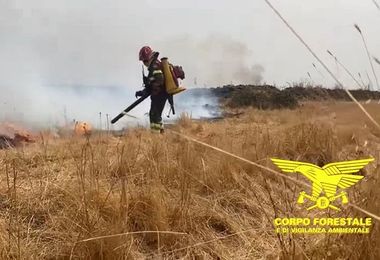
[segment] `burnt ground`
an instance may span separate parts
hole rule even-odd
[[[15,147],[20,146],[24,143],[32,143],[35,141],[29,135],[25,135],[17,133],[15,133],[13,137],[7,136],[9,135],[0,134],[0,149],[4,149],[11,148]]]
[[[0,135],[0,149],[5,149],[10,147],[14,147],[15,146],[13,138],[11,138],[5,135]]]
[[[305,101],[324,101],[328,100],[345,101],[351,101],[351,100],[344,89],[330,89],[319,87],[309,87],[299,86],[289,87],[281,90],[272,85],[226,85],[226,86],[208,89],[191,89],[193,95],[197,96],[210,95],[210,94],[219,98],[220,102],[224,105],[231,108],[246,107],[254,107],[262,109],[270,109],[295,108],[299,106],[300,102]],[[358,101],[366,101],[370,99],[378,101],[380,98],[380,91],[373,91],[358,89],[356,90],[349,90]]]

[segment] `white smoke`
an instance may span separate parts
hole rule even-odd
[[[218,86],[226,84],[261,84],[263,77],[264,68],[258,64],[254,64],[254,57],[253,52],[243,43],[225,35],[219,34],[213,34],[202,38],[191,36],[178,36],[164,41],[158,44],[159,48],[164,55],[170,55],[173,62],[185,63],[188,77],[191,81],[195,80],[201,86]]]
[[[218,117],[222,116],[222,111],[219,102],[218,98],[214,95],[210,89],[191,89],[174,97],[175,104],[176,110],[176,118],[178,118],[183,112],[189,116],[194,119],[211,118]]]
[[[99,111],[103,116],[104,123],[106,113],[111,118],[135,100],[134,93],[141,88],[141,65],[137,59],[139,48],[143,45],[149,44],[163,55],[169,56],[170,60],[184,67],[187,78],[184,83],[186,87],[212,86],[232,83],[258,83],[261,79],[262,68],[254,63],[251,50],[240,42],[219,34],[201,37],[177,36],[184,34],[175,32],[165,36],[165,28],[157,28],[154,34],[148,34],[146,30],[156,19],[154,15],[157,10],[148,3],[130,5],[118,0],[111,5],[100,1],[72,1],[64,2],[37,0],[30,1],[20,0],[0,0],[0,120],[21,120],[35,125],[58,124],[75,119],[81,121],[90,121],[95,127],[100,124]],[[146,123],[150,100],[146,100],[130,113],[141,119],[122,118],[120,126],[129,122]],[[187,93],[177,100],[178,112],[187,110],[186,105],[191,98]],[[216,103],[213,99],[203,103]],[[118,4],[124,8],[115,8]],[[203,114],[200,110],[195,114]]]

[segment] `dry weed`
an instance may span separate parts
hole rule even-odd
[[[285,258],[375,259],[380,245],[378,224],[374,226],[370,236],[350,235],[304,235],[276,236],[271,222],[275,216],[304,216],[306,212],[295,203],[300,187],[279,177],[173,135],[168,130],[165,135],[158,136],[141,129],[136,129],[119,138],[106,135],[86,139],[71,137],[54,140],[44,140],[24,148],[0,151],[1,190],[0,195],[0,258],[39,259],[227,259]],[[186,134],[268,167],[273,167],[268,158],[277,157],[311,162],[321,165],[334,161],[374,156],[379,160],[379,137],[373,134],[373,129],[355,126],[357,122],[342,119],[346,112],[345,104],[315,104],[308,104],[295,110],[273,111],[247,110],[244,116],[216,122],[193,122],[185,115],[175,128]],[[380,214],[377,166],[372,164],[365,173],[368,178],[351,191],[350,198],[372,212]],[[358,212],[347,209],[342,214],[358,216]],[[336,119],[329,120],[328,114],[336,110]],[[315,108],[323,109],[324,113],[315,113]],[[353,107],[351,113],[361,113]],[[340,112],[338,106],[345,106]]]

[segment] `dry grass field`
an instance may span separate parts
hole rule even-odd
[[[371,235],[275,235],[272,223],[275,216],[308,216],[304,209],[296,204],[298,194],[303,188],[276,175],[180,137],[171,131],[176,131],[278,171],[269,159],[273,157],[311,162],[320,165],[335,161],[373,157],[377,160],[362,171],[366,178],[348,190],[350,201],[378,215],[380,211],[379,169],[380,131],[371,124],[353,103],[313,103],[309,102],[294,110],[281,110],[263,111],[247,108],[241,116],[213,122],[193,121],[184,116],[163,135],[155,135],[144,129],[132,129],[122,137],[114,137],[106,134],[84,138],[71,137],[55,139],[42,135],[38,142],[14,149],[0,150],[0,258],[7,259],[377,259],[380,255],[380,237],[379,226],[374,219]],[[345,207],[342,212],[328,212],[328,216],[344,216],[361,217],[366,215],[350,207]],[[380,122],[380,104],[364,104],[372,115]],[[306,181],[302,176],[293,176]]]

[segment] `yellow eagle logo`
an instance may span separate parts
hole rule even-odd
[[[301,204],[304,203],[306,198],[316,203],[306,209],[309,210],[316,208],[325,209],[329,207],[335,210],[340,210],[338,207],[330,204],[337,199],[341,198],[342,205],[348,203],[347,193],[343,190],[336,196],[337,188],[346,189],[350,187],[362,179],[365,176],[357,175],[352,175],[366,166],[366,165],[375,160],[372,158],[368,159],[348,161],[342,162],[330,163],[322,167],[322,168],[309,163],[271,158],[272,162],[280,168],[283,172],[290,173],[296,172],[302,174],[312,182],[312,191],[311,196],[304,191],[300,192],[297,203]]]

